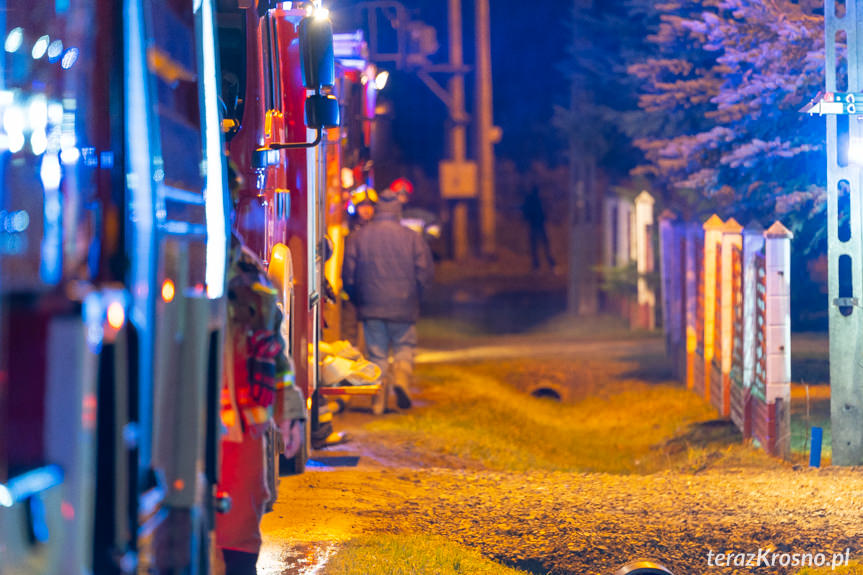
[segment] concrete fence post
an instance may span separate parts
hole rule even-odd
[[[649,284],[645,276],[655,271],[655,262],[653,242],[654,214],[655,199],[646,191],[642,191],[634,200],[634,240],[636,268],[639,276],[637,282],[637,294],[638,326],[643,329],[653,330],[655,326],[655,311],[656,299],[655,288]]]
[[[794,235],[778,221],[764,232],[765,242],[766,288],[766,398],[767,403],[777,402],[777,437],[776,449],[778,455],[787,456],[790,452],[790,359],[790,241]]]
[[[715,352],[716,304],[717,300],[716,285],[716,279],[719,272],[717,268],[717,253],[720,248],[724,223],[718,215],[713,214],[703,225],[705,235],[704,242],[704,294],[703,303],[704,331],[703,335],[704,349],[704,397],[707,402],[711,403],[711,382],[712,364]]]
[[[617,249],[614,262],[616,266],[625,266],[634,260],[632,252],[632,229],[633,207],[630,202],[618,198],[616,202],[617,210],[617,232],[616,245]]]
[[[733,249],[742,247],[742,233],[743,227],[733,217],[726,222],[722,231],[721,244],[721,289],[720,330],[721,343],[719,347],[722,355],[719,359],[722,382],[722,404],[721,415],[730,416],[730,398],[731,372],[733,356],[734,305]]]
[[[673,252],[669,256],[672,262],[672,274],[671,281],[673,286],[670,303],[669,320],[671,324],[674,336],[675,356],[675,370],[677,378],[685,381],[687,360],[686,340],[687,336],[686,323],[686,307],[687,303],[686,284],[686,242],[687,226],[681,223],[675,223],[673,227],[672,240]]]
[[[687,389],[694,389],[695,377],[695,363],[697,355],[698,341],[697,324],[698,284],[698,267],[697,263],[699,255],[697,251],[698,241],[703,233],[701,226],[694,224],[688,224],[685,229],[685,265],[684,269],[685,295],[684,319],[686,343],[686,381]]]
[[[618,226],[617,205],[617,199],[613,197],[606,197],[603,204],[604,212],[603,224],[604,247],[602,255],[602,262],[604,267],[611,268],[617,266],[617,230]]]
[[[674,302],[680,302],[681,290],[679,269],[680,263],[674,253],[678,252],[675,219],[673,212],[666,210],[659,215],[659,250],[660,272],[660,294],[662,321],[666,344],[666,354],[672,358],[676,357],[675,343],[680,341],[678,326],[676,322]]]

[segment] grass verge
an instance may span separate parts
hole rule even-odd
[[[362,537],[350,541],[331,558],[325,570],[327,575],[402,575],[443,574],[516,575],[526,572],[506,567],[485,558],[478,552],[451,542],[442,537],[421,535],[376,535]]]
[[[424,365],[417,370],[423,397],[430,405],[397,418],[388,418],[370,423],[369,430],[387,435],[387,439],[411,447],[470,461],[487,468],[504,471],[534,470],[619,473],[649,473],[672,467],[696,470],[733,450],[735,457],[761,457],[740,444],[739,435],[699,433],[698,424],[715,419],[715,412],[694,394],[674,383],[649,383],[632,378],[632,364],[602,360],[566,360],[526,359],[503,362],[482,362],[458,365]],[[553,378],[572,392],[573,402],[565,403],[533,398],[523,390],[526,383],[512,380],[521,377],[535,380]]]

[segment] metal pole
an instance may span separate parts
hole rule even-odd
[[[494,158],[494,151],[492,139],[493,119],[489,0],[475,0],[475,9],[477,80],[476,103],[477,135],[478,187],[480,200],[481,236],[481,248],[483,256],[491,256],[496,252]]]
[[[450,65],[454,71],[448,85],[451,100],[450,111],[450,159],[460,164],[466,160],[466,127],[465,92],[463,66],[462,23],[461,0],[449,0],[449,55]],[[453,218],[454,240],[454,255],[456,260],[463,260],[468,256],[467,211],[467,204],[465,200],[457,200],[454,207]]]

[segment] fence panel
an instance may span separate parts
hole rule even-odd
[[[755,256],[756,281],[755,320],[755,371],[751,389],[752,396],[765,402],[766,396],[766,364],[767,352],[766,339],[767,335],[766,328],[766,320],[767,294],[765,258],[763,253]]]
[[[679,224],[676,228],[674,238],[676,242],[675,264],[678,272],[675,279],[679,284],[678,292],[680,297],[670,302],[673,307],[671,316],[679,336],[677,344],[677,354],[675,358],[675,368],[679,379],[687,376],[687,347],[686,342],[687,334],[686,310],[688,293],[686,277],[686,253],[687,249],[686,230],[685,226]]]
[[[695,353],[696,359],[694,365],[694,388],[696,392],[703,397],[705,393],[704,355],[705,313],[705,288],[704,265],[704,238],[703,235],[695,239],[695,271],[697,283],[696,304],[696,348]]]

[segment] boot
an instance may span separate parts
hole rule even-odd
[[[388,410],[391,396],[392,380],[392,370],[388,370],[380,380],[380,391],[372,397],[371,402],[372,413],[375,415],[382,415]]]
[[[393,377],[392,393],[395,395],[396,403],[399,409],[407,409],[411,408],[412,404],[408,391],[412,382],[412,366],[410,362],[402,361],[395,361],[392,367]]]

